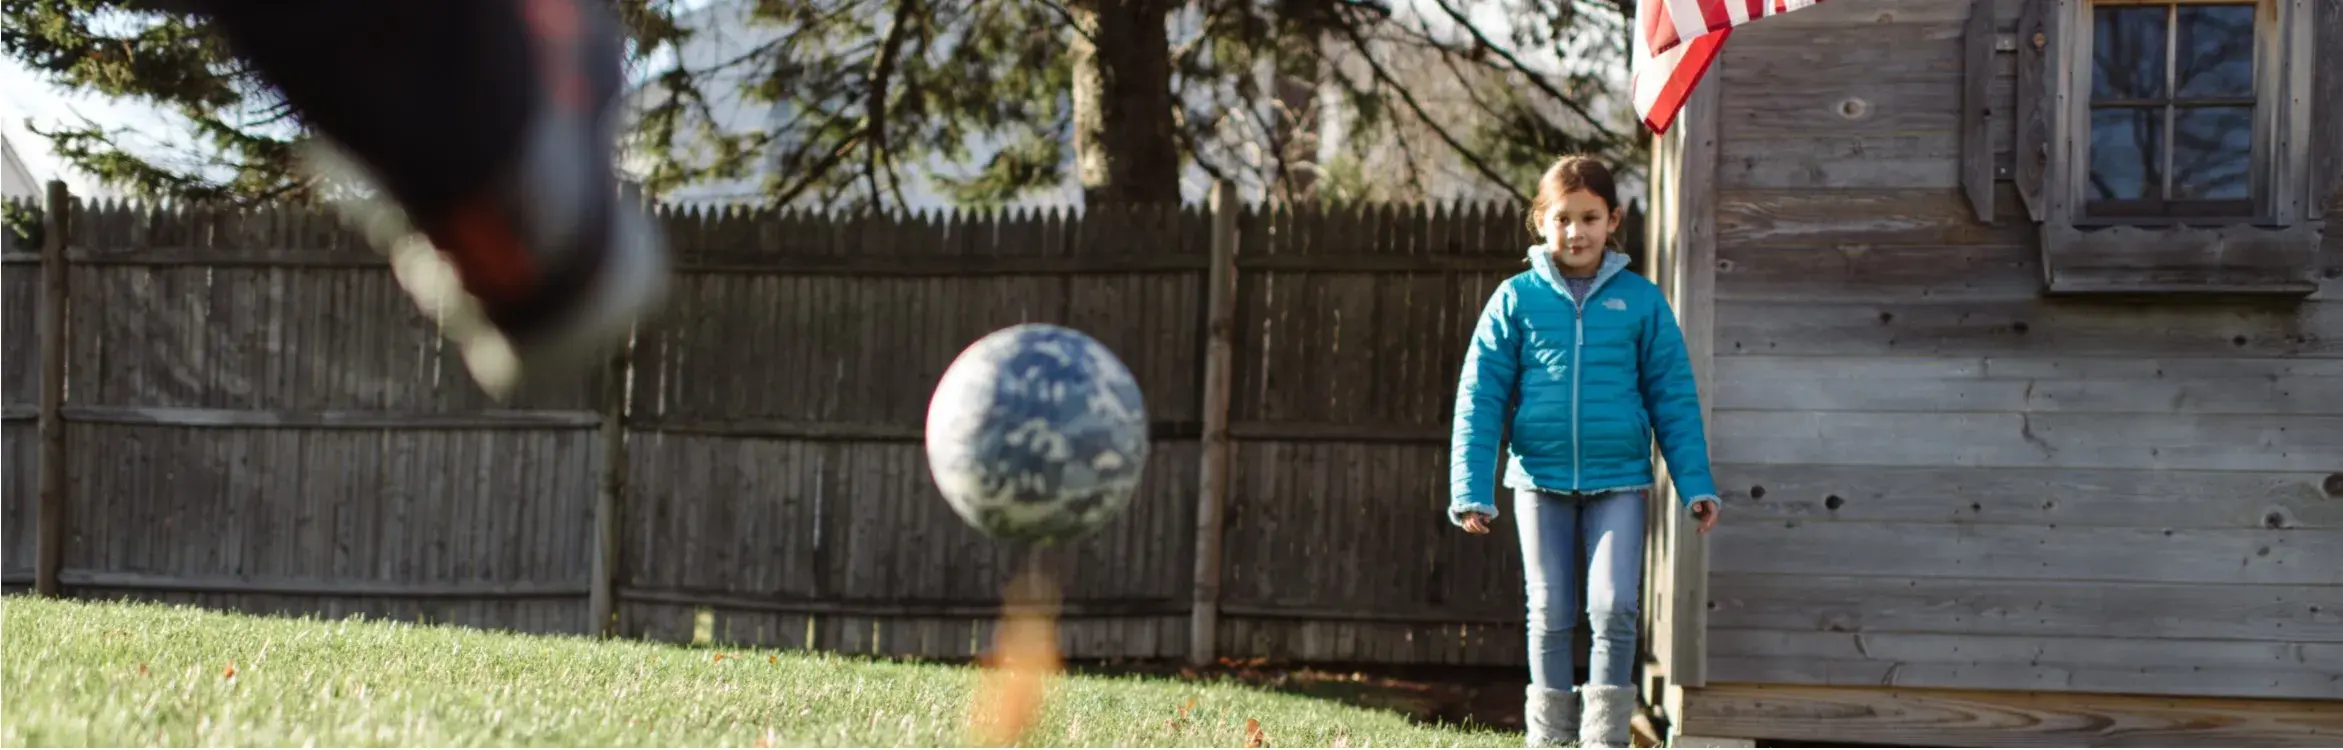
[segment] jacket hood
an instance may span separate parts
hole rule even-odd
[[[1568,299],[1572,298],[1549,249],[1542,243],[1527,248],[1527,255],[1534,270],[1544,282]],[[1606,249],[1604,257],[1589,288],[1591,295],[1594,290],[1598,290],[1612,277],[1625,270],[1631,261],[1627,255],[1619,251]]]

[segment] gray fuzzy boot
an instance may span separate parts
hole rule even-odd
[[[1580,688],[1584,712],[1578,734],[1579,746],[1583,748],[1624,748],[1629,746],[1631,720],[1636,707],[1636,693],[1634,686],[1586,685]]]
[[[1527,730],[1526,746],[1536,748],[1566,746],[1578,732],[1577,696],[1574,692],[1532,686],[1527,687],[1524,720]]]

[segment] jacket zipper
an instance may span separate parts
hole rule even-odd
[[[1574,299],[1574,342],[1571,355],[1573,474],[1572,489],[1576,492],[1582,485],[1582,451],[1580,435],[1580,420],[1582,408],[1580,387],[1581,371],[1581,356],[1584,344],[1584,300]],[[1590,298],[1594,288],[1590,284],[1587,294]]]

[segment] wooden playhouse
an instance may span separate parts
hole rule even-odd
[[[2343,209],[2343,1],[2306,0],[1835,0],[1738,27],[1671,131],[1657,141],[1647,262],[1679,306],[1701,375],[1725,520],[1705,541],[1677,523],[1653,531],[1646,698],[1661,727],[1689,745],[1704,738],[1934,746],[2343,745],[2343,233],[2323,226]]]

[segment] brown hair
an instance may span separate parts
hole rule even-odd
[[[1539,223],[1542,216],[1553,205],[1560,202],[1564,194],[1574,190],[1586,190],[1603,200],[1610,212],[1617,214],[1620,206],[1612,173],[1602,162],[1588,155],[1578,154],[1564,156],[1556,160],[1541,176],[1526,219],[1530,232],[1534,235],[1540,230]]]

